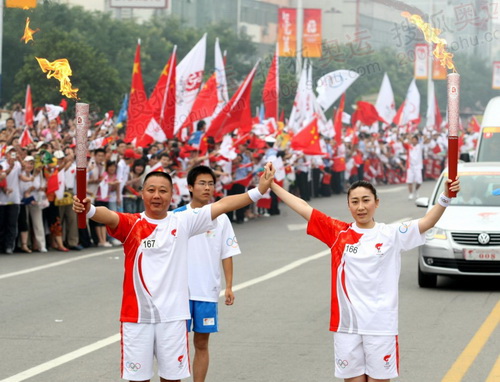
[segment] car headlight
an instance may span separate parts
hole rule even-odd
[[[447,238],[446,231],[440,228],[436,227],[434,227],[427,231],[426,236],[427,239],[430,240],[434,239],[441,240],[446,240]]]

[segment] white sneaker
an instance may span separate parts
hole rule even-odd
[[[46,248],[41,248],[40,251],[42,253],[47,253],[48,252]]]
[[[98,247],[105,247],[107,248],[112,247],[112,244],[108,242],[104,242],[106,243],[98,243]]]
[[[412,193],[410,193],[408,197],[408,200],[413,200],[414,198],[414,194]]]
[[[120,241],[116,239],[112,239],[111,241],[111,245],[109,246],[120,246],[122,245],[122,241],[121,243]]]

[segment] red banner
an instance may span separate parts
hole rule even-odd
[[[446,80],[447,78],[447,68],[441,65],[440,61],[434,55],[433,57],[433,61],[432,76],[433,80]]]
[[[303,22],[302,57],[321,57],[322,53],[322,16],[321,9],[304,9],[303,14],[304,15]]]
[[[296,42],[297,38],[296,23],[296,9],[292,8],[279,8],[278,13],[278,37],[279,57],[294,57],[296,54]]]

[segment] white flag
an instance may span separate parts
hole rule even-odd
[[[305,65],[302,70],[297,89],[291,113],[289,119],[288,124],[288,128],[295,132],[301,129],[305,114],[306,106],[307,85],[307,81],[308,73]]]
[[[164,131],[154,117],[153,117],[148,124],[144,134],[148,135],[154,139],[152,140],[159,142],[163,142],[167,141],[167,138]]]
[[[227,81],[225,71],[225,66],[223,56],[219,44],[219,40],[217,37],[215,44],[215,68],[218,100],[219,104],[216,110],[223,107],[227,103],[229,99],[228,94]],[[220,106],[221,102],[223,106]]]
[[[375,107],[380,117],[382,117],[387,124],[390,124],[393,120],[396,114],[395,102],[393,90],[387,73],[385,73],[383,79],[378,95]]]
[[[401,120],[400,125],[405,125],[420,118],[420,94],[418,88],[417,88],[415,79],[413,79],[408,89],[405,101],[405,105],[403,111],[402,119]]]
[[[176,110],[175,117],[174,134],[176,134],[188,116],[195,100],[202,81],[205,63],[206,47],[206,33],[200,40],[176,67]]]
[[[324,110],[328,109],[352,84],[359,76],[359,74],[353,71],[347,70],[336,70],[325,75],[318,80],[316,90],[318,94],[318,102]]]

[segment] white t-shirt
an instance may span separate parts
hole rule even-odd
[[[15,204],[20,204],[21,202],[20,182],[19,178],[22,168],[20,162],[16,160],[13,165],[11,172],[7,175],[6,180],[7,186],[11,191],[8,195],[4,191],[0,191],[0,205]],[[9,165],[6,160],[1,163],[4,170],[9,170]]]
[[[330,331],[368,335],[398,335],[398,285],[401,266],[400,253],[411,249],[425,243],[425,234],[419,234],[418,220],[388,225],[378,222],[373,229],[359,229],[354,222],[350,224],[333,219],[314,209],[307,227],[307,233],[319,239],[331,248],[332,261],[331,312]]]
[[[188,212],[180,214],[168,213],[167,217],[161,220],[150,219],[144,213],[138,214],[118,213],[120,221],[116,229],[112,230],[108,228],[109,234],[122,242],[125,256],[125,268],[122,305],[120,320],[124,322],[149,323],[165,322],[190,319],[188,284],[188,241],[189,237],[199,234],[215,227],[215,221],[211,221],[211,209],[209,205],[199,209],[194,209]]]
[[[190,299],[198,301],[214,302],[218,301],[221,288],[221,261],[227,258],[237,255],[241,253],[235,234],[229,219],[226,214],[222,214],[217,219],[217,224],[215,228],[190,238],[188,244],[188,269],[189,291]],[[177,209],[173,212],[178,213],[192,210],[192,207],[188,204]]]

